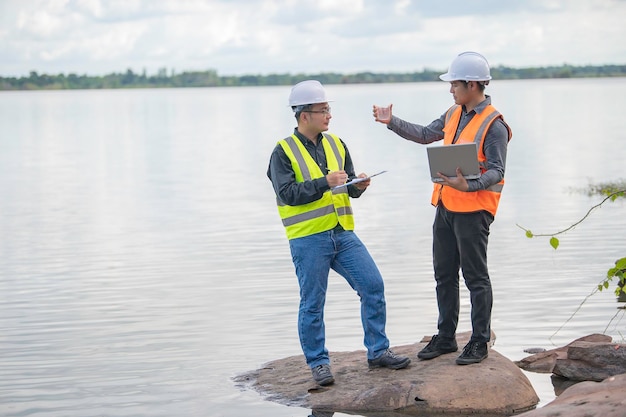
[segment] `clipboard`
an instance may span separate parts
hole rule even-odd
[[[331,188],[331,190],[334,190],[338,188],[358,183],[368,180],[371,178],[384,173],[388,171],[384,170],[371,175],[370,175],[366,177],[359,178],[355,178],[348,182],[344,184],[336,186]]]

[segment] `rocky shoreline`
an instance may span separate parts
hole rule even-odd
[[[343,352],[331,352],[331,363],[336,383],[328,387],[320,387],[315,384],[302,355],[294,356],[270,362],[259,369],[235,377],[236,383],[243,388],[256,390],[268,400],[291,406],[297,406],[314,410],[318,414],[323,411],[333,411],[371,416],[389,415],[460,414],[479,414],[483,416],[510,415],[533,409],[539,400],[530,382],[518,366],[491,348],[488,358],[478,366],[459,366],[454,362],[458,354],[447,354],[428,361],[416,360],[415,353],[428,342],[430,338],[424,338],[420,343],[392,347],[396,353],[411,357],[412,361],[408,368],[395,371],[387,369],[368,369],[365,351]],[[469,332],[457,335],[457,342],[461,347],[469,340]]]
[[[548,417],[552,416],[583,417],[597,416],[606,417],[626,417],[626,344],[613,343],[610,336],[599,334],[593,334],[575,340],[565,346],[535,354],[516,362],[520,368],[531,372],[550,373],[557,398],[544,407],[519,415],[525,417]]]
[[[356,413],[370,417],[379,417],[432,415],[445,416],[459,415],[544,417],[561,415],[571,417],[586,416],[625,417],[626,411],[626,345],[612,342],[610,337],[603,335],[588,335],[560,348],[537,353],[514,363],[491,348],[487,359],[479,365],[459,366],[455,364],[456,354],[445,355],[428,361],[417,360],[413,354],[428,342],[428,336],[416,344],[392,347],[396,353],[412,357],[412,364],[406,369],[395,371],[384,369],[368,369],[364,351],[344,352],[331,352],[331,365],[337,382],[329,387],[320,387],[314,383],[302,355],[275,360],[258,369],[236,376],[233,381],[242,389],[251,389],[260,393],[267,400],[287,405],[312,409],[314,416],[332,416],[333,412]],[[557,399],[541,408],[534,409],[540,400],[521,369],[532,372],[551,373]],[[469,333],[457,334],[457,342],[461,347],[468,341]]]

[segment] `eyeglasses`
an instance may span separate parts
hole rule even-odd
[[[330,107],[326,107],[320,110],[303,110],[303,112],[314,113],[318,113],[326,115],[330,115],[331,113],[331,107],[329,106]]]

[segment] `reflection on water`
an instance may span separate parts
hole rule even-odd
[[[248,391],[238,391],[230,378],[276,358],[301,354],[295,325],[298,301],[297,283],[265,170],[275,141],[290,133],[295,123],[285,103],[289,87],[31,92],[0,93],[0,369],[0,414],[10,416],[242,416],[307,416],[312,411],[273,404]],[[570,188],[624,176],[621,161],[614,161],[626,128],[622,113],[626,79],[495,82],[489,86],[496,104],[513,128],[503,201],[491,234],[489,260],[494,289],[493,329],[498,337],[494,349],[514,360],[524,357],[526,347],[552,348],[589,333],[603,332],[616,311],[615,297],[608,291],[590,297],[570,322],[566,321],[626,247],[623,201],[608,203],[571,232],[561,236],[561,246],[554,252],[545,239],[527,239],[517,223],[538,233],[553,233],[580,219],[599,198],[569,192]],[[393,345],[408,344],[436,332],[436,309],[430,254],[432,214],[425,148],[400,139],[371,119],[371,104],[393,102],[395,115],[429,123],[452,102],[443,83],[330,87],[336,100],[330,129],[346,140],[359,171],[371,173],[386,169],[390,172],[374,179],[366,195],[354,202],[358,234],[373,254],[385,278],[388,307],[388,334]],[[342,278],[332,274],[326,308],[328,348],[333,351],[362,349],[358,298]],[[549,376],[527,373],[544,404],[555,397]],[[463,288],[459,331],[469,330],[469,300]],[[621,340],[623,318],[609,324],[607,333]],[[590,94],[597,98],[593,107],[571,104],[586,103]]]

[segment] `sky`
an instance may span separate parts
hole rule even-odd
[[[313,74],[323,72],[353,73],[362,72],[412,72],[426,69],[445,70],[458,53],[469,50],[484,54],[492,67],[500,65],[518,68],[540,66],[626,64],[626,0],[226,0],[0,0],[0,77],[28,76],[31,71],[43,74],[101,75],[131,71],[152,75],[164,69],[169,73],[215,70],[220,75]]]

